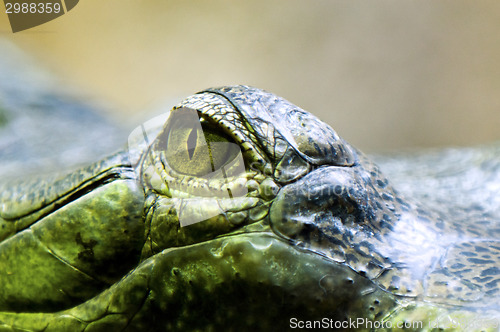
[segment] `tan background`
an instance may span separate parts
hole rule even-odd
[[[128,126],[133,126],[161,107],[169,107],[177,100],[206,87],[242,83],[267,89],[318,115],[352,143],[367,152],[419,146],[468,145],[500,139],[500,1],[368,1],[298,0],[277,1],[261,0],[248,1],[82,0],[72,11],[53,21],[33,29],[12,35],[5,12],[0,13],[0,37],[13,41],[61,78],[61,86],[73,86],[81,97],[106,102],[112,115]]]

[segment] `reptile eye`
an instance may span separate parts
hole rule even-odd
[[[240,152],[240,148],[229,136],[225,134],[218,128],[212,125],[209,120],[200,117],[195,110],[184,108],[173,111],[166,129],[166,157],[168,165],[174,170],[179,173],[196,176],[201,176],[209,174],[219,169],[235,158]]]

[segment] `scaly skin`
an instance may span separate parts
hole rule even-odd
[[[360,325],[340,325],[344,328],[370,329],[374,321],[397,330],[405,322],[414,322],[410,330],[432,330],[436,328],[493,330],[499,315],[498,271],[500,263],[499,205],[496,199],[497,187],[489,184],[469,193],[451,194],[451,178],[460,178],[460,172],[441,182],[442,174],[422,175],[421,184],[397,175],[414,166],[412,159],[399,159],[405,165],[391,168],[397,161],[383,165],[404,191],[398,192],[372,161],[341,139],[327,124],[277,96],[254,88],[236,86],[208,90],[187,98],[171,112],[168,121],[140,127],[129,139],[129,153],[119,153],[92,166],[59,179],[13,185],[5,184],[0,200],[0,331],[160,331],[264,329],[273,330],[310,325],[312,319],[332,324],[358,320]],[[486,160],[463,158],[464,169],[492,180],[500,180],[497,147],[492,147]],[[425,181],[440,182],[436,197]],[[462,203],[452,206],[449,196]]]

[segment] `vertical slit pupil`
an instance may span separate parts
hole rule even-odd
[[[209,151],[209,155],[212,171],[213,172],[215,172],[215,166],[212,154],[212,151],[210,146],[210,142],[207,140],[208,149]]]
[[[195,128],[193,128],[190,133],[187,140],[187,147],[189,158],[190,159],[192,159],[194,153],[196,148],[197,138],[197,129]]]

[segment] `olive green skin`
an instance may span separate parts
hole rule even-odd
[[[185,100],[177,108],[189,107],[213,121],[242,148],[246,172],[229,180],[230,200],[218,195],[227,189],[222,185],[212,192],[216,197],[200,197],[179,213],[207,213],[205,220],[181,228],[178,210],[185,194],[195,186],[210,182],[197,176],[180,176],[169,165],[172,160],[163,150],[166,135],[175,128],[159,124],[129,139],[130,149],[62,178],[4,186],[0,199],[0,331],[102,331],[271,330],[292,328],[292,321],[330,320],[343,321],[361,319],[395,324],[412,320],[426,322],[413,330],[431,330],[436,327],[455,329],[449,322],[455,320],[473,320],[498,317],[497,293],[487,286],[500,261],[489,248],[498,241],[498,209],[481,209],[476,218],[483,226],[472,229],[464,224],[473,214],[465,208],[456,218],[442,219],[455,212],[441,209],[411,178],[405,171],[416,160],[398,159],[407,166],[398,168],[390,158],[380,160],[405,190],[404,195],[394,189],[375,164],[345,142],[327,125],[282,99],[257,89],[235,86],[208,90]],[[478,253],[490,254],[490,261],[474,265],[475,274],[484,275],[487,280],[475,281],[461,270],[454,275],[454,268],[462,257],[459,244],[476,242]],[[457,282],[457,275],[474,290],[469,292],[443,284],[442,276]],[[488,174],[497,174],[496,147],[491,152]],[[210,214],[215,203],[221,209],[221,214]],[[445,189],[438,199],[451,198]],[[431,172],[426,179],[440,178]],[[487,197],[487,189],[477,199]],[[429,237],[420,240],[422,231]],[[458,325],[457,330],[471,330]]]
[[[88,168],[88,173],[83,170],[53,183],[51,187],[47,187],[47,183],[34,181],[29,185],[33,192],[27,194],[17,186],[12,186],[3,192],[2,216],[0,220],[2,240],[0,254],[1,267],[0,282],[3,286],[0,291],[0,311],[8,311],[51,312],[71,307],[94,296],[117,281],[138,262],[143,242],[142,238],[144,231],[142,216],[144,201],[142,189],[135,180],[133,171],[122,166],[109,166],[105,164],[118,162],[115,158]]]

